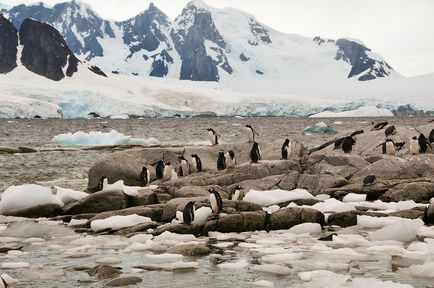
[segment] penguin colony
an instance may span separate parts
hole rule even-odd
[[[190,162],[182,155],[177,158],[180,164],[178,174],[169,162],[164,162],[164,160],[160,160],[153,164],[157,180],[167,181],[177,179],[178,176],[187,176],[191,173],[195,172],[199,173],[203,171],[201,158],[196,154],[192,154]],[[381,147],[383,154],[390,155],[394,155],[405,147],[406,142],[394,142],[391,136],[395,135],[397,131],[395,126],[389,126],[388,121],[375,124],[370,131],[376,131],[384,129],[385,140],[376,147]],[[432,129],[428,138],[422,133],[411,138],[409,144],[409,154],[414,155],[427,152],[429,146],[432,150],[432,143],[434,143],[434,129]],[[332,144],[334,145],[333,150],[340,149],[345,153],[351,153],[356,142],[356,136],[365,132],[362,130],[358,130],[345,137],[325,143],[315,150],[320,150]],[[222,150],[219,151],[216,163],[218,171],[229,169],[233,169],[237,164],[235,152],[232,150],[226,152]],[[250,155],[251,163],[258,163],[261,159],[261,154],[259,145],[255,140],[255,136],[260,136],[251,125],[246,125],[247,137],[247,142],[252,144]],[[220,193],[214,189],[209,189],[209,200],[211,205],[212,213],[216,215],[220,214],[223,209],[223,202]],[[183,210],[183,218],[184,224],[191,225],[194,220],[195,206],[195,202],[191,201],[186,204]],[[150,172],[145,165],[139,175],[139,181],[142,188],[150,184]],[[281,160],[287,160],[291,153],[291,140],[286,138],[281,147]],[[208,138],[212,146],[218,145],[220,136],[213,128],[208,128]],[[228,199],[236,201],[241,199],[242,187],[237,185],[229,195]],[[368,175],[363,179],[362,183],[363,187],[375,184],[376,180],[376,175]],[[103,176],[100,180],[97,187],[99,191],[109,186],[107,177]]]

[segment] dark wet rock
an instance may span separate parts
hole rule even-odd
[[[12,71],[17,65],[17,55],[18,39],[17,30],[9,20],[5,18],[1,13],[0,16],[0,74],[8,73]]]
[[[180,254],[184,256],[196,257],[201,256],[209,255],[211,253],[211,249],[208,247],[202,244],[178,244],[180,245],[173,246],[166,250],[167,253]]]
[[[327,223],[329,225],[334,225],[342,227],[342,228],[357,225],[357,215],[356,211],[347,211],[345,212],[335,213],[328,216]]]
[[[50,217],[53,217],[58,215],[62,213],[62,208],[60,205],[56,204],[42,204],[44,205],[39,205],[31,207],[5,212],[3,212],[3,215],[8,216],[24,217],[29,218]]]
[[[112,280],[106,283],[105,286],[125,286],[134,285],[143,281],[140,277],[134,276],[123,276],[125,277],[120,277]]]
[[[300,176],[300,173],[296,171],[291,171],[287,174],[286,174],[278,184],[278,186],[280,189],[289,191],[293,190],[297,188],[298,181]]]
[[[271,230],[288,229],[296,225],[308,222],[313,223],[318,223],[323,226],[325,223],[325,219],[324,214],[319,211],[313,209],[307,208],[283,208],[271,214],[270,221],[268,227]]]
[[[80,62],[68,47],[66,42],[55,28],[45,23],[43,23],[30,19],[25,19],[21,25],[19,33],[20,37],[20,42],[23,47],[21,59],[22,64],[29,70],[39,75],[44,76],[52,80],[58,81],[65,77],[65,76],[71,77],[74,73],[78,71],[78,65]],[[66,75],[63,72],[64,67],[66,67]]]
[[[261,206],[257,204],[245,201],[237,201],[223,199],[223,212],[231,214],[238,212],[242,212],[255,211],[262,210]]]
[[[147,188],[138,191],[138,195],[136,196],[128,196],[128,207],[141,206],[156,204],[158,204],[158,201],[157,194],[153,191]]]
[[[117,277],[121,274],[121,268],[107,265],[98,265],[88,270],[88,274],[93,277],[97,277],[99,279],[109,279]]]
[[[118,210],[126,208],[128,203],[126,195],[120,190],[107,190],[94,193],[78,201],[64,206],[63,210],[63,214],[68,215],[80,214],[87,213],[98,213],[108,211]]]
[[[209,192],[205,189],[201,187],[193,186],[185,186],[175,191],[175,192],[173,196],[176,198],[185,197],[192,197],[209,196]]]
[[[136,214],[140,216],[148,217],[152,219],[153,221],[160,222],[162,217],[164,204],[155,204],[157,205],[140,206],[136,207],[132,207],[120,210],[108,211],[97,214],[90,219],[89,222],[96,220],[103,219],[114,216],[124,216]]]
[[[134,225],[130,227],[127,227],[116,231],[112,234],[126,236],[138,234],[136,233],[140,232],[145,232],[149,230],[150,229],[154,229],[158,227],[158,224],[155,222],[148,222],[150,223],[145,223]]]
[[[418,203],[428,202],[432,198],[434,197],[434,183],[428,182],[415,182],[411,183],[406,183],[393,188],[388,191],[381,196],[379,199],[388,202],[396,202],[400,201],[413,200]]]
[[[314,196],[320,193],[329,188],[334,188],[341,187],[349,183],[348,181],[340,175],[322,174],[317,174],[313,175],[307,174],[303,174],[299,176],[297,188],[308,190]]]
[[[390,187],[382,183],[378,183],[373,185],[362,187],[364,186],[354,184],[350,184],[342,187],[325,189],[321,194],[327,194],[336,199],[341,200],[349,193],[362,194],[366,194],[367,196],[366,200],[371,201],[378,200]]]
[[[420,219],[424,220],[427,210],[427,208],[422,206],[418,207],[417,207],[410,209],[402,210],[395,212],[389,213],[390,216],[392,216],[410,219]]]
[[[189,225],[181,223],[182,224],[167,224],[160,226],[156,229],[154,233],[155,235],[159,235],[167,231],[170,232],[180,234],[185,234],[202,235],[203,231],[203,226],[195,225]]]
[[[427,209],[425,221],[428,225],[429,224],[433,225],[434,223],[434,203],[431,203],[428,207]]]

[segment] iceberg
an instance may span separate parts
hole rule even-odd
[[[390,110],[383,108],[379,108],[375,106],[365,106],[353,110],[343,111],[341,112],[325,111],[309,116],[311,118],[327,118],[352,117],[385,117],[394,116],[392,112]]]

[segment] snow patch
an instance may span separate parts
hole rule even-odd
[[[150,223],[152,222],[151,218],[137,215],[136,213],[131,215],[123,216],[114,216],[103,219],[95,220],[91,222],[91,229],[96,232],[107,229],[116,230],[144,223]]]
[[[260,191],[252,190],[248,191],[243,199],[243,201],[254,203],[260,205],[264,207],[273,205],[289,201],[303,199],[312,199],[315,197],[306,190],[302,189],[296,189],[289,191],[277,189],[277,190]]]

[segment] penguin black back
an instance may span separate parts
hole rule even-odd
[[[386,122],[381,122],[376,124],[375,124],[371,130],[371,131],[374,130],[380,130],[382,129],[390,123]]]
[[[287,160],[288,158],[288,148],[290,141],[287,137],[284,142],[281,148],[281,160]]]
[[[226,169],[226,159],[224,153],[224,151],[220,151],[218,156],[217,163],[217,167],[218,171],[220,171]]]
[[[374,175],[366,175],[368,176],[364,177],[363,182],[363,186],[369,185],[374,183],[376,180],[376,176]]]
[[[106,178],[107,180],[107,177],[106,176],[102,176],[99,181],[97,187],[97,191],[102,191],[104,187],[103,188],[103,183]]]
[[[396,130],[395,126],[391,126],[385,129],[385,137],[388,137],[396,133]]]
[[[251,153],[250,151],[250,156],[252,163],[258,163],[259,160],[261,160],[261,158],[259,144],[256,142],[254,142],[252,146]]]
[[[142,170],[140,174],[140,183],[141,187],[144,187],[149,184],[150,179],[148,179],[148,171],[147,167],[143,166]]]
[[[201,172],[203,171],[202,168],[202,164],[201,160],[197,154],[190,155],[193,156],[191,157],[195,159],[197,172]]]
[[[405,146],[406,142],[399,142],[395,143],[396,150],[399,151]]]
[[[345,137],[342,142],[342,149],[344,152],[345,153],[351,153],[352,151],[353,146],[355,143],[355,139],[352,137]]]
[[[426,153],[426,152],[428,148],[428,144],[432,149],[432,147],[430,143],[423,133],[420,133],[419,137],[418,138],[419,147],[420,153]]]
[[[191,224],[194,220],[195,207],[194,206],[195,202],[193,201],[191,201],[187,203],[183,211],[183,223],[188,225],[192,225]]]
[[[385,154],[387,153],[387,143],[390,142],[394,145],[395,145],[392,139],[388,138],[386,140],[382,145],[382,153]]]
[[[342,147],[342,143],[345,138],[341,138],[337,140],[334,142],[334,147],[333,151],[334,150],[338,149]]]
[[[155,172],[156,170],[156,175],[157,179],[161,179],[163,178],[163,174],[164,168],[165,165],[163,160],[159,160],[156,165]]]

